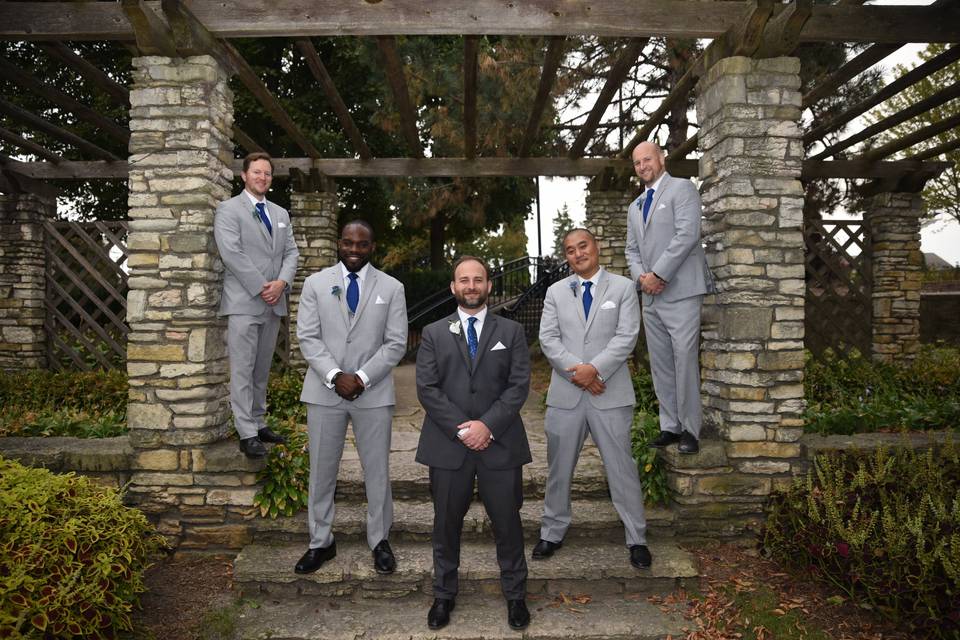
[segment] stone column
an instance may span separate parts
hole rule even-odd
[[[46,280],[43,220],[54,218],[56,211],[56,198],[27,193],[0,193],[0,289],[0,369],[13,371],[46,367],[46,340],[44,328],[44,307]]]
[[[309,191],[305,180],[293,180],[294,190],[291,194],[291,215],[294,232],[300,254],[300,262],[289,299],[290,319],[290,366],[305,372],[306,363],[301,354],[296,335],[296,321],[300,295],[305,278],[337,262],[338,214],[338,203],[335,182],[325,179],[311,184],[315,187]]]
[[[637,196],[637,189],[632,187],[627,176],[613,181],[605,176],[599,176],[588,183],[588,191],[585,201],[585,226],[593,232],[597,238],[600,251],[600,264],[610,272],[630,277],[629,269],[625,255],[627,231],[627,210],[630,204]]]
[[[129,385],[128,422],[134,454],[131,498],[160,524],[160,530],[175,539],[191,536],[190,522],[222,523],[230,505],[241,505],[249,512],[255,488],[253,473],[220,478],[209,471],[210,446],[229,434],[228,373],[223,322],[216,316],[223,274],[212,232],[216,204],[230,196],[232,145],[230,138],[233,108],[227,73],[213,57],[198,56],[188,58],[134,57],[134,84],[131,91],[129,202],[131,225],[128,245],[130,270],[127,317],[130,327],[127,351]],[[221,471],[236,470],[233,460],[238,454],[235,443]]]
[[[866,214],[871,241],[872,300],[872,358],[878,361],[904,363],[913,359],[920,347],[920,301],[923,257],[920,247],[920,219],[923,214],[922,196],[917,193],[883,193],[874,197],[872,205]]]
[[[731,533],[760,519],[763,501],[773,488],[788,482],[799,457],[803,407],[804,255],[802,224],[803,189],[799,180],[803,153],[800,131],[800,64],[797,58],[754,59],[735,57],[720,60],[700,81],[697,100],[699,130],[701,191],[705,210],[704,238],[708,259],[720,292],[705,299],[702,361],[705,424],[720,435],[720,443],[706,443],[700,460],[679,461],[674,455],[670,481],[676,502],[689,507],[680,514],[690,519],[738,516],[740,524]],[[700,520],[696,526],[712,526]]]

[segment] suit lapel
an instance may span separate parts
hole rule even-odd
[[[340,292],[336,297],[339,311],[345,327],[349,330],[350,324],[349,311],[346,302],[346,292],[343,284],[342,271],[339,261],[332,270],[330,279],[328,282],[329,290],[333,292],[333,287],[337,287]]]
[[[488,350],[489,352],[489,346],[497,327],[496,321],[496,317],[490,312],[488,308],[486,317],[484,321],[484,325],[478,345],[477,355],[473,362],[473,371],[476,371],[481,359]]]
[[[376,270],[371,266],[369,266],[365,280],[361,286],[360,295],[356,311],[353,315],[350,327],[355,326],[369,299],[373,296],[377,281]]]
[[[272,254],[273,245],[273,241],[271,236],[263,222],[260,219],[255,206],[253,208],[253,218],[255,223],[259,228],[264,239]],[[272,221],[275,220],[276,216],[270,207],[270,203],[266,202],[266,208],[270,214],[271,224],[276,224]],[[249,199],[246,200],[249,204]]]
[[[572,275],[569,279],[568,286],[574,293],[575,302],[574,307],[583,327],[586,325],[586,319],[584,311],[582,298],[583,288],[577,275]],[[569,286],[571,282],[573,286]]]
[[[456,343],[456,347],[459,351],[463,362],[469,375],[472,375],[472,364],[467,347],[466,340],[466,333],[467,327],[461,323],[459,333],[449,332],[452,340]],[[460,322],[459,314],[455,311],[452,315],[447,317],[448,327],[456,322]]]
[[[591,325],[599,310],[604,295],[606,291],[609,280],[602,269],[599,273],[598,281],[593,292],[593,300],[589,317],[586,320],[584,330],[585,333],[589,331]],[[583,306],[581,303],[580,308],[583,313]]]
[[[643,224],[644,228],[649,224],[653,217],[665,190],[669,189],[670,178],[669,174],[665,173],[664,174],[659,186],[655,191],[654,196],[647,218],[646,223]],[[641,222],[642,220],[642,202],[641,204]]]

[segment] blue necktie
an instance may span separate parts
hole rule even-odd
[[[475,326],[476,321],[476,317],[470,317],[468,321],[467,340],[469,353],[471,359],[475,359],[478,349],[478,338]]]
[[[591,291],[591,287],[593,283],[590,281],[584,281],[583,284],[584,289],[583,298],[583,303],[585,318],[588,318],[593,298]]]
[[[359,302],[359,294],[358,275],[352,272],[347,275],[350,282],[347,288],[346,298],[349,309],[351,313],[355,313]]]
[[[270,221],[266,214],[265,207],[265,203],[256,203],[255,207],[258,213],[260,219],[263,223],[267,229],[270,235],[272,236],[272,226]]]
[[[642,212],[644,225],[646,223],[650,207],[652,203],[654,195],[654,189],[648,189],[646,195],[644,202]]]

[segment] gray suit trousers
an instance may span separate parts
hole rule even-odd
[[[310,536],[309,548],[328,547],[333,541],[332,527],[335,517],[334,497],[338,472],[344,446],[348,419],[352,422],[355,442],[363,470],[367,501],[367,515],[366,532],[369,547],[373,549],[380,541],[388,538],[393,518],[392,494],[389,476],[389,459],[393,405],[363,409],[354,407],[347,401],[338,406],[331,407],[307,403],[310,465],[308,508],[308,529]]]
[[[229,355],[230,377],[230,398],[236,430],[240,439],[244,439],[256,436],[259,429],[265,426],[267,382],[279,331],[280,318],[269,306],[261,315],[232,314],[228,316],[227,342]]]
[[[576,407],[569,409],[547,406],[545,422],[548,450],[548,475],[544,503],[544,512],[540,538],[552,542],[562,541],[572,521],[572,514],[570,493],[573,474],[588,431],[598,448],[605,468],[613,504],[625,527],[626,546],[645,544],[646,525],[643,494],[636,463],[632,457],[630,435],[634,406],[599,409],[593,406],[588,393],[584,393]]]
[[[703,295],[698,295],[671,302],[655,297],[652,303],[643,305],[642,317],[649,354],[654,387],[660,406],[660,430],[676,433],[686,430],[699,439],[702,422],[699,358],[701,310]]]

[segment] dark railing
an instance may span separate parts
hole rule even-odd
[[[556,259],[527,256],[506,263],[498,270],[491,274],[492,290],[487,303],[492,312],[499,313],[508,308],[517,308],[532,289],[537,287],[547,274],[553,274],[557,268]],[[423,327],[456,311],[457,303],[447,287],[436,292],[408,309],[408,336],[407,359],[414,358],[420,343],[420,335]],[[539,296],[542,301],[543,292]],[[539,324],[539,314],[536,320]]]
[[[518,298],[510,304],[503,307],[499,312],[502,316],[518,321],[524,328],[527,343],[531,344],[537,340],[545,295],[548,288],[556,282],[566,277],[571,273],[568,263],[554,261],[550,266],[542,271],[536,281]]]

